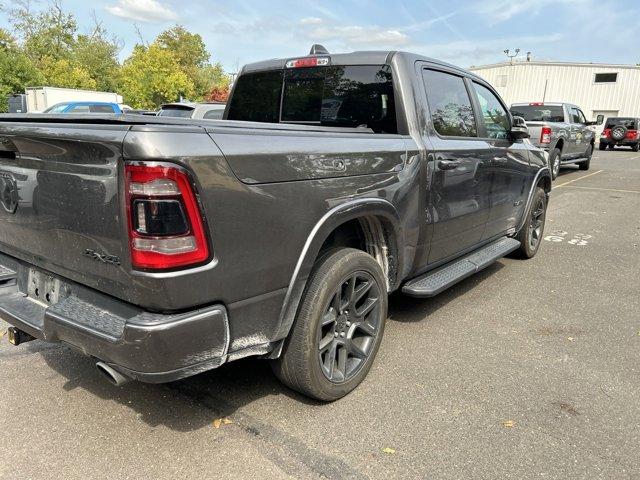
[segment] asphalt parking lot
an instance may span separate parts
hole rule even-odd
[[[436,298],[424,301],[396,295],[391,298],[390,317],[379,357],[366,382],[345,399],[329,405],[314,403],[280,386],[263,360],[245,360],[194,378],[168,385],[129,384],[117,390],[96,374],[93,361],[63,346],[34,342],[14,348],[3,339],[0,348],[0,479],[81,478],[290,478],[597,479],[640,478],[640,210],[640,154],[621,150],[596,153],[588,173],[567,167],[555,183],[545,233],[546,239],[538,256],[530,261],[505,259]]]

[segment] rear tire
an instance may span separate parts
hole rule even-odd
[[[372,256],[362,251],[349,248],[343,248],[326,253],[316,264],[310,277],[293,327],[284,345],[282,355],[271,363],[276,376],[287,386],[305,395],[323,401],[334,401],[348,394],[362,382],[371,368],[383,336],[388,304],[386,281],[382,269]]]
[[[600,143],[599,146],[599,150],[601,151],[605,151],[607,148],[607,144],[603,143]]]
[[[632,151],[637,152],[639,152],[640,150],[640,143],[638,143],[632,146]]]
[[[543,238],[547,206],[547,196],[543,188],[537,187],[534,193],[533,199],[530,207],[526,214],[527,221],[515,238],[521,243],[520,247],[514,252],[514,256],[523,259],[529,259],[535,256],[538,251]]]
[[[551,172],[552,180],[554,180],[558,177],[560,169],[561,163],[561,149],[555,148],[549,153],[549,165]]]

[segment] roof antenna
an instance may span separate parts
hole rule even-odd
[[[329,54],[329,52],[323,45],[317,44],[313,44],[310,50],[309,56],[310,55],[325,54]]]

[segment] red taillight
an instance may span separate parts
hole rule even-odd
[[[199,206],[188,175],[181,168],[163,165],[128,164],[125,166],[128,225],[132,264],[134,268],[158,270],[172,269],[202,263],[209,258],[209,249]]]
[[[542,102],[533,102],[528,105],[532,106],[542,106],[545,104]]]
[[[547,144],[551,143],[551,138],[552,132],[551,128],[547,127],[542,127],[541,132],[540,143],[543,144]]]
[[[601,137],[606,138],[610,138],[611,134],[611,129],[604,129],[602,133]]]
[[[286,62],[286,68],[300,68],[322,66],[327,66],[329,63],[329,57],[305,57],[303,58],[290,60]]]
[[[640,131],[633,130],[629,130],[631,131],[628,131],[626,136],[627,138],[632,140],[639,139],[640,137]]]

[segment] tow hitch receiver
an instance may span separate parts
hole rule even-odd
[[[34,337],[14,327],[8,327],[8,337],[9,343],[15,346],[31,341],[36,339]]]

